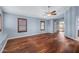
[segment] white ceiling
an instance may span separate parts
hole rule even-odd
[[[2,8],[4,12],[12,14],[26,16],[30,17],[43,18],[49,19],[56,18],[61,18],[62,17],[61,14],[62,16],[64,12],[70,8],[66,6],[51,6],[50,9],[51,11],[56,10],[57,14],[56,16],[52,15],[54,16],[50,16],[50,17],[45,14],[48,10],[48,6],[4,6],[0,7]]]

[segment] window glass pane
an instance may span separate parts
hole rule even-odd
[[[24,26],[19,26],[19,31],[26,31],[26,27]]]

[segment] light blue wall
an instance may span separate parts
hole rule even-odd
[[[77,9],[76,8],[78,7],[74,6],[76,7],[72,7],[67,11],[66,12],[64,15],[65,28],[65,36],[69,37],[73,39],[77,38],[76,37],[76,21],[77,13]]]
[[[5,34],[3,26],[2,27],[2,31],[0,33],[0,43],[4,40],[7,35],[8,34]],[[2,23],[3,21],[2,25],[4,25],[3,13],[1,9],[0,8],[0,13],[2,16]]]
[[[22,18],[22,17],[22,16],[13,15],[11,14],[6,14],[5,12],[4,17],[4,26],[5,30],[9,35],[8,36],[9,38],[14,37],[26,35],[26,36],[33,35],[41,33],[40,30],[40,19],[36,18],[27,17],[23,17],[24,18],[28,19],[27,20],[27,32],[18,33],[17,30],[17,18],[20,18],[18,17]],[[45,28],[45,31],[48,32],[47,27],[48,23],[46,19],[45,24],[46,24]]]
[[[75,7],[76,11],[76,28],[75,26],[76,30],[75,28],[76,32],[76,37],[79,42],[79,38],[78,40],[79,36],[78,36],[79,24],[79,6],[77,6]]]
[[[53,33],[53,18],[52,20],[48,20],[48,31],[49,33]]]
[[[4,29],[2,25],[2,30],[0,33],[0,52],[2,52],[4,46],[7,40],[7,36],[8,34],[4,32]],[[2,16],[2,21],[3,23],[1,24],[4,25],[3,13],[1,9],[0,8],[0,13]]]
[[[45,30],[48,34],[50,25],[50,20],[45,20]]]

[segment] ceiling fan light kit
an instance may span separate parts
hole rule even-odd
[[[48,10],[47,15],[49,16],[56,15],[56,11],[55,10],[51,11],[50,12],[50,7],[48,5]]]
[[[52,16],[51,13],[48,13],[48,16]]]

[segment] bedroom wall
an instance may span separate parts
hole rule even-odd
[[[54,25],[53,29],[54,27],[53,31],[56,32],[58,31],[58,27],[59,23],[58,25],[58,19],[56,19],[52,22],[55,24],[52,25]]]
[[[53,19],[49,20],[48,21],[48,31],[49,33],[53,33],[53,25],[54,27],[53,23]]]
[[[67,11],[66,12],[64,15],[65,28],[65,36],[70,37],[68,38],[76,39],[76,21],[77,13],[77,9],[76,8],[78,7],[74,6],[76,7],[72,7]]]
[[[75,28],[76,32],[76,36],[75,34],[76,37],[76,41],[77,39],[79,42],[79,35],[78,37],[79,33],[78,35],[79,27],[79,6],[77,6],[75,7],[76,11],[76,28],[75,26],[76,30]]]
[[[7,41],[7,36],[8,34],[4,32],[4,28],[3,27],[4,23],[3,14],[2,10],[0,8],[0,13],[2,16],[2,23],[1,21],[2,25],[2,31],[0,33],[0,52],[2,52]]]
[[[31,35],[40,34],[41,33],[40,28],[40,19],[37,18],[25,17],[14,15],[5,13],[4,16],[4,25],[5,31],[9,34],[8,37],[9,38],[21,36],[27,36]],[[27,32],[18,33],[17,30],[17,18],[20,18],[18,17],[22,18],[26,18],[27,20]],[[48,24],[47,20],[45,20],[45,25],[46,23],[45,30],[46,28],[45,32],[48,32],[47,28],[47,24]]]

